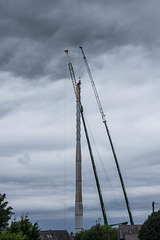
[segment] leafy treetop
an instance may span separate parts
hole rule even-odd
[[[0,234],[0,240],[27,240],[27,236],[24,236],[22,232],[16,233],[11,233],[6,230],[5,232],[4,230],[4,232]]]
[[[9,206],[8,207],[8,203],[9,202],[5,201],[6,196],[5,192],[4,194],[0,194],[0,232],[4,230],[8,225],[8,221],[12,218],[11,217],[14,213],[12,212],[13,208]]]
[[[26,240],[39,240],[40,238],[40,230],[37,223],[32,224],[29,219],[28,216],[22,216],[20,221],[18,221],[14,220],[11,224],[10,228],[9,229],[10,233],[17,233],[22,232],[24,237],[25,236],[26,236]]]
[[[153,212],[144,223],[141,228],[139,234],[139,236],[138,236],[140,240],[159,240],[160,238],[160,210],[156,212]]]
[[[76,234],[75,236],[75,240],[92,240],[90,239],[95,240],[116,240],[117,238],[117,231],[116,229],[111,227],[112,226],[104,225],[97,224],[94,226],[90,228],[92,229],[82,231]]]

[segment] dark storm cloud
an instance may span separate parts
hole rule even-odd
[[[42,75],[47,74],[45,69],[53,56],[56,50],[53,38],[60,27],[59,14],[60,9],[54,0],[54,5],[48,0],[46,4],[44,1],[34,1],[34,5],[32,1],[15,1],[14,3],[11,1],[2,1],[1,4],[1,22],[0,26],[1,42],[0,46],[1,50],[1,55],[0,59],[1,65],[1,70],[10,71],[17,75],[19,75],[30,78]],[[52,13],[50,13],[50,9],[52,9]]]
[[[64,73],[56,70],[62,67],[63,52],[66,48],[73,48],[83,44],[87,48],[89,52],[94,54],[108,51],[116,47],[123,46],[129,44],[135,44],[146,45],[151,47],[153,43],[159,44],[159,26],[157,23],[160,13],[159,2],[155,0],[150,3],[150,1],[98,1],[100,2],[92,1],[50,1],[37,0],[31,1],[9,0],[0,2],[0,34],[1,38],[0,43],[0,64],[1,70],[9,71],[13,73],[24,77],[33,78],[45,75],[51,75],[54,81],[62,77]]]

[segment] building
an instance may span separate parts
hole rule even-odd
[[[117,240],[138,240],[138,234],[140,230],[142,225],[119,225],[118,233],[118,237]]]
[[[49,230],[45,231],[40,231],[40,236],[41,240],[71,240],[71,238],[69,234],[66,230]]]

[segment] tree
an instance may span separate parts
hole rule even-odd
[[[0,240],[39,240],[40,238],[40,230],[37,223],[32,224],[28,218],[28,216],[22,216],[20,221],[16,221],[16,219],[13,221],[12,222],[10,227],[8,227],[8,221],[12,218],[10,217],[14,214],[12,211],[13,208],[9,206],[7,201],[5,201],[6,195],[7,194],[0,194]]]
[[[8,221],[12,218],[11,217],[14,213],[12,211],[13,208],[9,206],[8,207],[8,203],[6,200],[5,202],[6,194],[0,194],[0,232],[4,230],[8,225]]]
[[[4,232],[0,234],[0,240],[9,240],[7,239],[12,240],[26,240],[27,238],[28,237],[24,236],[22,232],[16,233],[11,233],[6,230],[5,232],[4,230]]]
[[[140,240],[159,240],[160,238],[160,210],[156,212],[153,212],[144,223],[141,228],[139,234],[139,236],[138,236]]]
[[[111,227],[107,225],[102,225],[102,226],[99,224],[94,225],[96,226],[91,227],[91,229],[82,231],[81,232],[76,234],[75,239],[76,240],[92,240],[90,239],[95,240],[116,240],[117,238],[117,231],[116,229]]]
[[[32,224],[29,219],[28,216],[22,216],[20,221],[18,221],[14,220],[11,224],[10,229],[9,227],[9,232],[12,233],[17,233],[22,232],[24,237],[25,236],[26,236],[26,240],[39,240],[40,238],[40,230],[37,223]]]

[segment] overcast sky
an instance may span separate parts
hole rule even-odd
[[[70,232],[74,230],[75,164],[76,123],[75,112],[76,107],[75,98],[64,51],[68,48],[77,79],[81,76],[82,82],[82,102],[84,109],[92,147],[106,208],[108,221],[111,224],[125,221],[129,221],[117,171],[108,140],[79,48],[82,45],[87,57],[101,101],[126,187],[134,221],[137,225],[144,222],[152,210],[152,202],[160,203],[160,186],[159,182],[160,164],[160,80],[160,2],[156,0],[110,0],[91,1],[77,0],[0,0],[0,164],[0,193],[7,193],[7,199],[13,208],[17,218],[28,213],[30,218],[33,222],[37,221],[42,229],[66,229]],[[83,193],[84,215],[84,229],[88,228],[95,224],[98,217],[103,222],[99,201],[84,132],[82,126]],[[155,209],[159,209],[160,205],[155,205]]]

